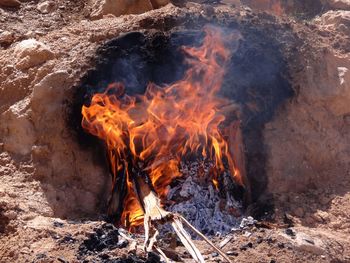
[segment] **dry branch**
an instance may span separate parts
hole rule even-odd
[[[205,262],[201,253],[192,240],[190,236],[183,227],[183,223],[198,235],[213,248],[226,260],[230,263],[230,259],[227,256],[199,231],[195,228],[185,219],[181,216],[164,210],[160,204],[160,200],[154,190],[146,173],[142,171],[138,171],[133,177],[135,187],[139,201],[144,211],[145,242],[144,247],[147,252],[154,249],[161,251],[157,244],[156,240],[159,233],[157,227],[158,224],[170,223],[179,238],[188,251],[196,262]],[[164,257],[165,253],[159,253]]]

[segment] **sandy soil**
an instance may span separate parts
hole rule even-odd
[[[263,221],[232,233],[232,238],[224,248],[234,262],[350,262],[350,110],[348,105],[350,78],[346,70],[342,70],[350,67],[349,48],[349,11],[332,11],[319,17],[298,21],[293,18],[273,19],[265,13],[258,15],[245,8],[234,11],[225,5],[214,9],[207,5],[190,4],[182,9],[171,5],[145,14],[118,17],[108,16],[96,21],[90,20],[91,7],[82,1],[58,0],[56,9],[48,14],[43,14],[36,9],[39,1],[23,2],[20,8],[0,8],[0,34],[7,30],[11,36],[1,43],[0,60],[0,262],[115,262],[122,257],[129,262],[135,262],[134,254],[145,261],[146,256],[139,247],[134,252],[130,240],[128,245],[109,246],[97,252],[84,250],[84,240],[91,240],[91,235],[104,224],[102,218],[110,182],[101,155],[79,145],[67,126],[65,110],[72,102],[74,88],[92,65],[96,50],[101,44],[122,33],[147,27],[165,30],[173,17],[203,16],[206,20],[214,13],[223,19],[232,16],[246,23],[265,23],[277,28],[283,25],[290,29],[301,42],[299,50],[290,50],[291,74],[298,96],[282,108],[277,116],[265,127],[264,136],[269,158],[267,172],[269,176],[268,193],[274,196],[275,209],[268,222]],[[34,54],[37,60],[27,59],[16,51],[17,43],[32,37],[46,45],[43,50]],[[196,241],[208,262],[220,262],[220,258],[204,242]],[[181,246],[175,246],[175,250],[187,262],[191,262]],[[218,245],[224,238],[212,238]],[[143,237],[135,237],[140,246]],[[152,22],[155,16],[159,23]]]

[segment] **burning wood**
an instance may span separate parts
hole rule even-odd
[[[239,146],[229,147],[228,141],[231,135],[231,143],[242,143],[237,120],[227,130],[222,127],[232,120],[232,116],[237,116],[237,106],[230,101],[216,96],[222,84],[226,64],[229,60],[231,52],[225,46],[227,42],[238,43],[239,33],[229,33],[224,39],[222,30],[207,26],[205,30],[206,34],[202,47],[183,47],[188,57],[187,62],[190,66],[183,79],[171,85],[161,88],[152,83],[148,86],[145,95],[132,97],[125,95],[124,86],[120,83],[111,84],[103,94],[94,94],[90,106],[82,108],[83,118],[82,125],[88,131],[106,141],[113,180],[113,186],[108,212],[115,220],[130,229],[137,227],[144,221],[145,233],[145,250],[155,249],[164,256],[163,252],[157,244],[158,224],[169,223],[197,263],[204,261],[199,251],[194,245],[189,235],[183,228],[184,224],[199,235],[220,254],[228,260],[224,253],[218,249],[200,232],[181,216],[167,211],[162,208],[167,199],[170,184],[176,179],[184,176],[180,169],[182,159],[200,158],[213,163],[209,175],[211,185],[216,189],[224,190],[227,207],[233,206],[234,198],[244,187],[245,180],[243,151]]]
[[[201,237],[224,258],[229,262],[230,262],[229,258],[209,240],[186,220],[182,216],[166,211],[161,207],[161,203],[157,195],[153,190],[147,175],[143,172],[139,170],[133,177],[134,183],[139,201],[144,211],[144,218],[145,240],[144,247],[147,252],[155,249],[166,259],[165,253],[162,250],[157,244],[157,237],[159,233],[157,226],[159,224],[170,223],[179,238],[196,262],[204,262],[203,256],[193,243],[189,234],[184,230],[183,223],[196,233]]]

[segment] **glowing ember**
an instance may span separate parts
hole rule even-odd
[[[227,43],[237,42],[240,36],[236,33],[226,34],[223,38],[223,31],[208,25],[205,29],[206,34],[201,47],[184,47],[183,50],[187,56],[186,62],[190,65],[183,79],[164,87],[160,87],[150,82],[144,95],[132,97],[125,94],[124,87],[121,83],[111,84],[104,93],[94,95],[89,107],[83,106],[82,112],[83,116],[82,125],[88,132],[104,140],[107,145],[115,181],[126,169],[127,187],[127,192],[124,202],[121,223],[129,227],[140,225],[143,213],[133,190],[132,178],[132,166],[138,166],[148,173],[154,188],[161,200],[165,200],[169,185],[175,178],[183,176],[179,170],[181,159],[195,155],[212,160],[215,164],[215,168],[211,173],[213,185],[217,187],[219,174],[223,172],[229,170],[237,183],[242,184],[242,180],[234,158],[228,147],[228,136],[220,128],[224,123],[226,114],[236,107],[226,98],[219,98],[215,95],[221,87],[225,71],[225,64],[229,61],[231,52],[225,47]]]

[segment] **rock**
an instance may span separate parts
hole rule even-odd
[[[61,228],[64,227],[64,223],[59,221],[54,221],[53,224],[54,228],[55,227]]]
[[[279,242],[277,245],[279,249],[284,249],[285,248],[285,244],[283,242]]]
[[[69,77],[68,71],[57,71],[47,75],[45,78],[44,78],[36,85],[34,87],[32,95],[31,107],[33,111],[39,115],[41,119],[45,119],[45,117],[53,117],[50,113],[56,114],[58,109],[61,105],[61,99],[63,96],[65,83]],[[43,105],[43,101],[45,101],[45,105]]]
[[[13,220],[17,218],[17,213],[16,212],[11,210],[12,211],[7,211],[5,215],[9,220]]]
[[[319,239],[314,237],[312,238],[309,236],[303,233],[298,232],[293,240],[290,236],[285,235],[291,242],[295,249],[302,251],[307,252],[318,255],[321,255],[325,253],[325,245],[323,241]]]
[[[153,8],[152,4],[150,0],[137,0],[133,1],[117,0],[95,0],[92,9],[91,18],[95,19],[99,19],[103,17],[103,15],[112,14],[116,16],[119,16],[127,14],[138,14],[146,12],[152,10]]]
[[[296,242],[296,247],[301,250],[315,254],[319,255],[324,254],[325,250],[321,247],[323,246],[323,242],[322,241],[317,239],[313,239],[310,237],[304,234],[301,234],[301,233],[297,235]]]
[[[17,58],[17,62],[16,67],[22,70],[27,69],[31,67],[39,65],[49,60],[54,59],[55,55],[50,49],[47,45],[34,39],[29,39],[20,42],[16,46],[14,52],[15,57]]]
[[[288,227],[285,231],[285,232],[288,236],[295,237],[296,234],[293,229],[289,228]]]
[[[328,212],[319,210],[319,212],[318,210],[316,214],[317,216],[317,217],[321,218],[323,222],[329,222],[330,220],[330,216]]]
[[[286,224],[287,224],[288,227],[292,227],[294,225],[294,221],[292,216],[287,213],[285,213],[283,218],[283,222]]]
[[[226,252],[226,255],[231,256],[237,256],[240,254],[238,252],[234,251],[230,251]]]
[[[128,246],[129,242],[128,240],[121,238],[120,237],[117,243],[117,247],[120,248],[126,248]]]
[[[0,33],[0,45],[8,45],[12,44],[15,38],[14,39],[14,34],[12,32],[6,31],[2,31],[4,32]]]
[[[334,9],[349,10],[350,10],[350,0],[329,0],[328,3],[330,8]]]
[[[65,257],[61,256],[57,258],[58,261],[62,263],[67,263],[70,262],[66,260]]]
[[[27,98],[13,105],[5,112],[1,115],[0,130],[4,130],[3,137],[4,149],[10,152],[19,154],[24,155],[29,154],[33,145],[35,141],[35,134],[34,127],[27,113],[29,106],[30,100]]]
[[[46,2],[39,3],[37,6],[37,8],[41,13],[46,14],[50,13],[56,10],[57,6],[54,2],[50,1],[44,1]]]
[[[17,0],[0,0],[0,6],[11,7],[18,7],[22,4]]]
[[[250,242],[240,247],[240,250],[243,251],[247,250],[249,248],[253,248],[253,244]]]

